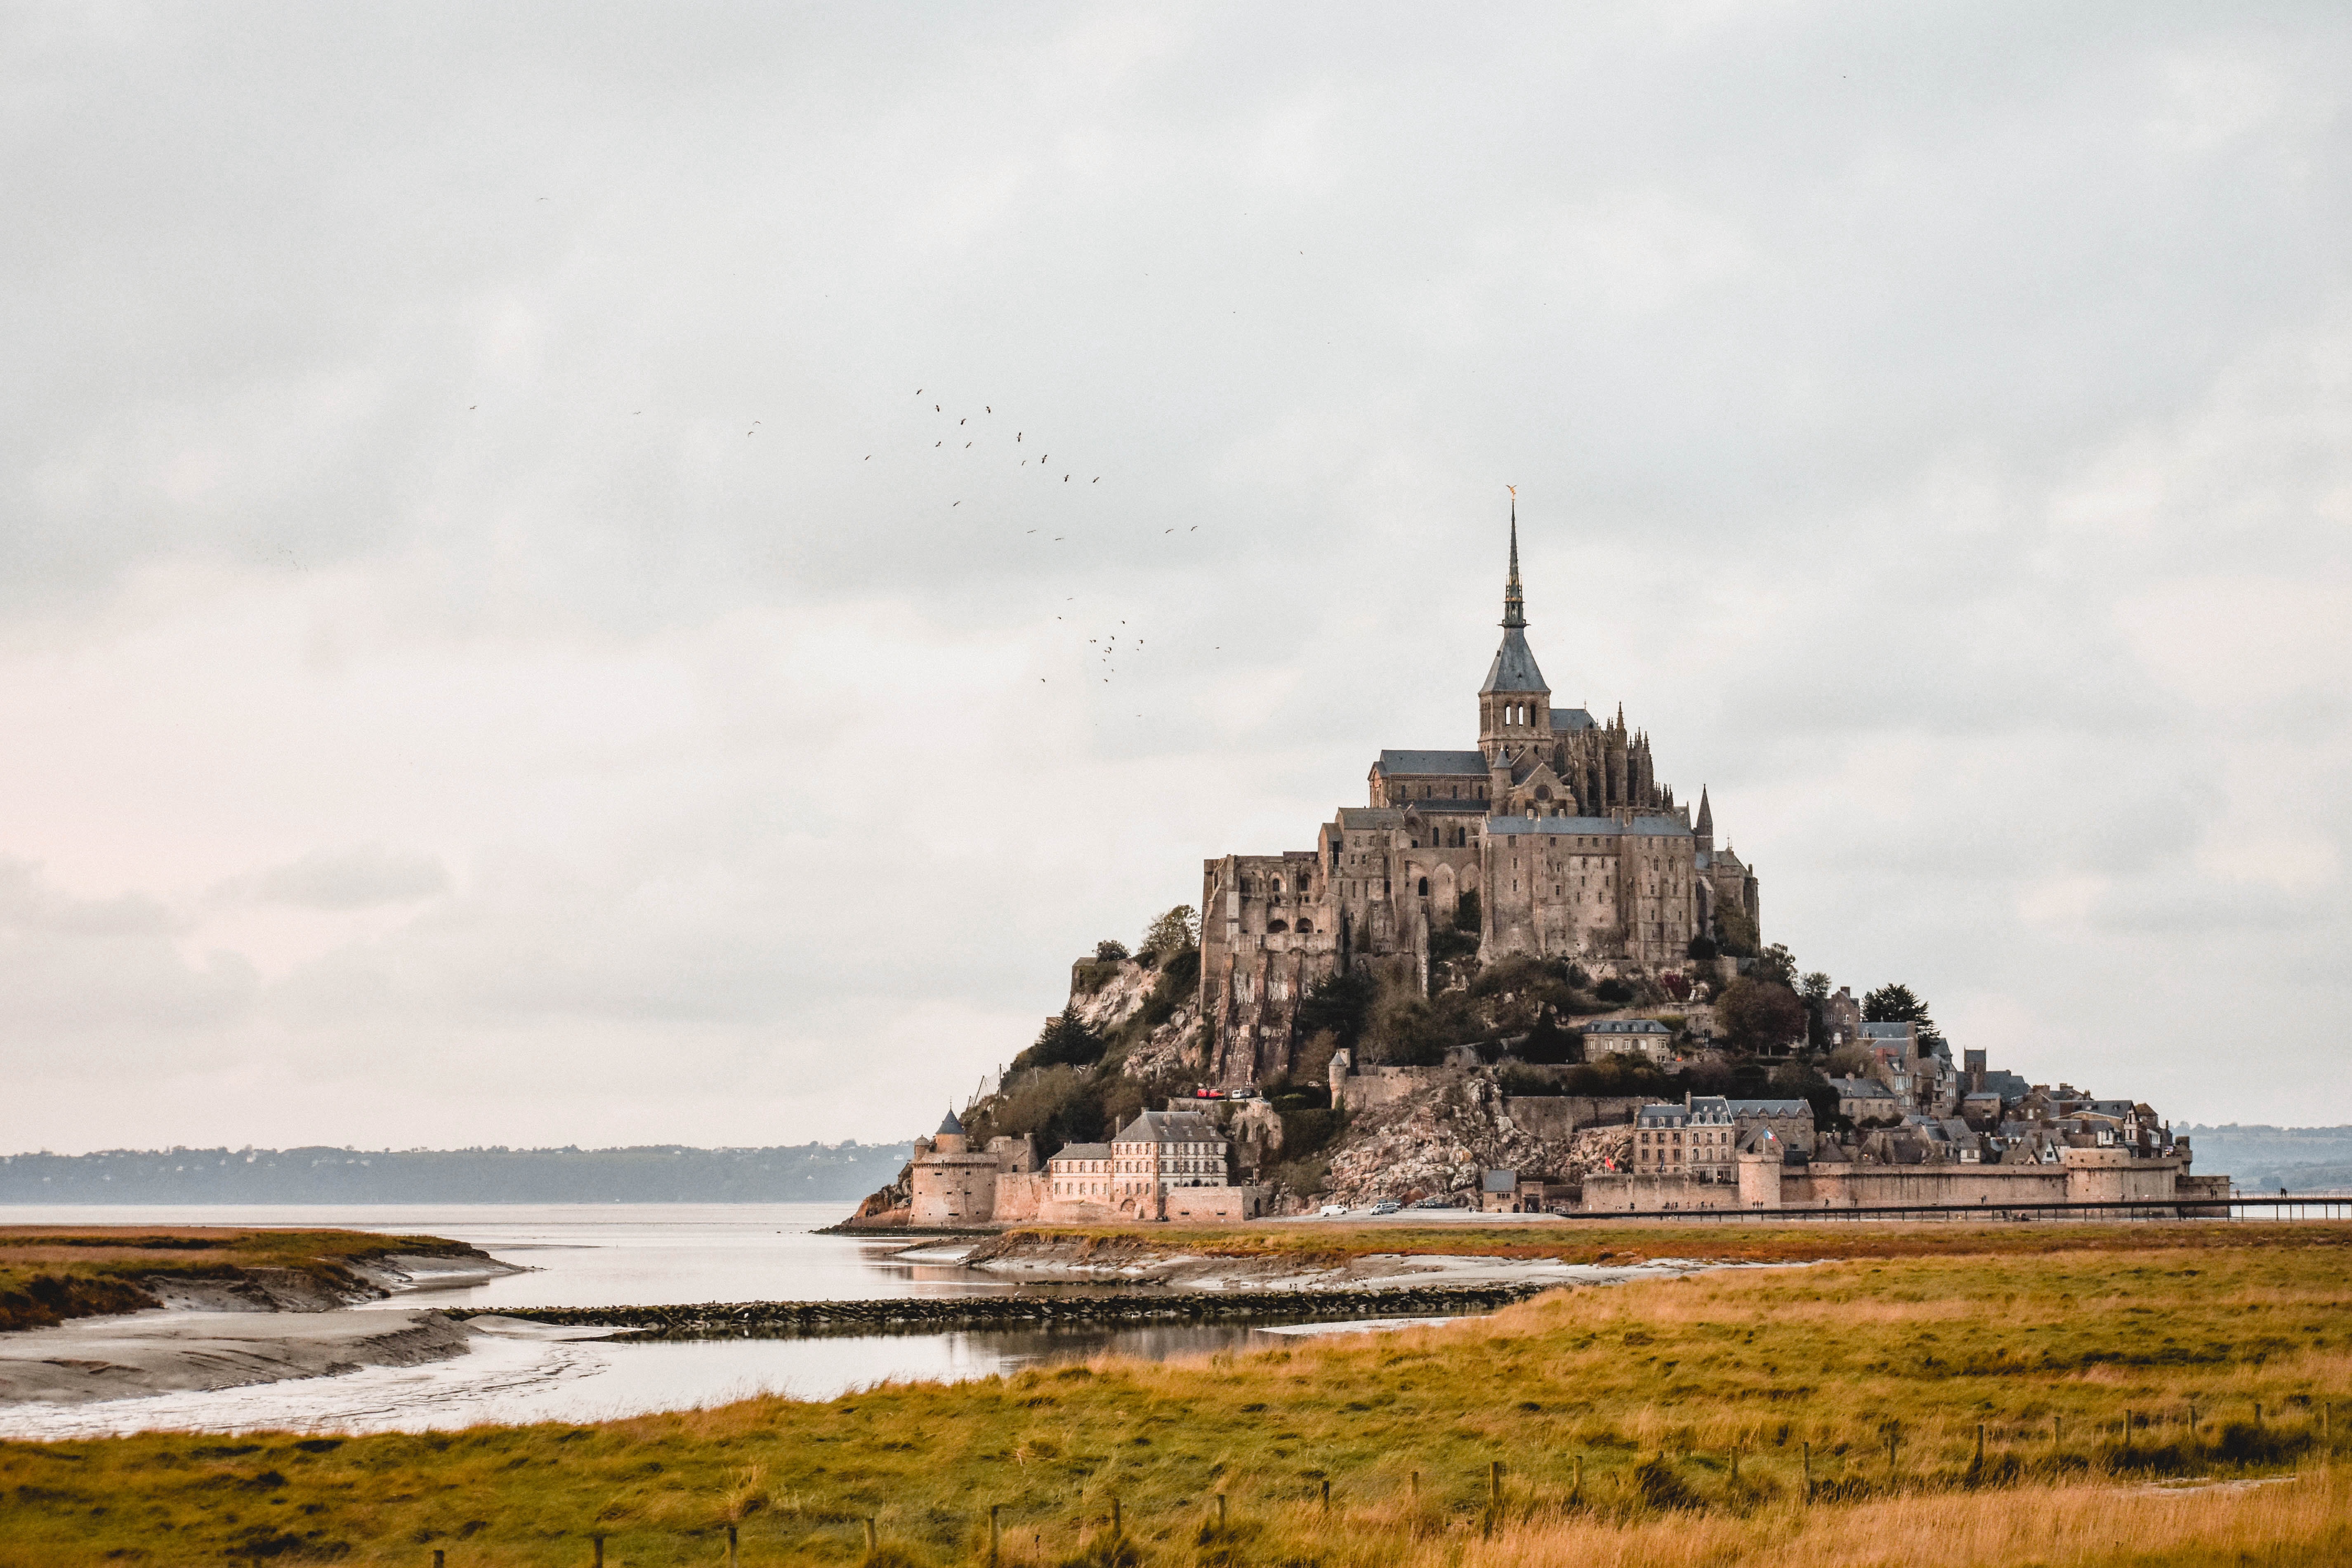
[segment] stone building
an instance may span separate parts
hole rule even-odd
[[[1381,750],[1370,769],[1368,805],[1338,809],[1308,849],[1223,857],[1203,863],[1200,1012],[1213,1037],[1216,1080],[1234,1087],[1289,1071],[1297,1005],[1314,984],[1339,971],[1384,971],[1428,984],[1432,933],[1462,929],[1464,899],[1477,894],[1475,935],[1483,962],[1516,955],[1560,956],[1659,973],[1682,965],[1693,937],[1719,935],[1723,915],[1738,913],[1742,929],[1760,928],[1759,880],[1729,848],[1717,849],[1711,804],[1703,789],[1696,820],[1657,775],[1649,735],[1627,725],[1622,706],[1605,721],[1581,707],[1557,708],[1528,640],[1513,510],[1501,642],[1478,692],[1475,750]]]
[[[908,1222],[912,1226],[956,1228],[993,1223],[998,1216],[1000,1178],[1031,1176],[1037,1169],[1034,1142],[1026,1136],[992,1138],[984,1150],[972,1151],[961,1122],[950,1110],[928,1144],[919,1142],[910,1163],[911,1197]]]
[[[1733,1180],[1736,1129],[1730,1104],[1721,1097],[1685,1095],[1684,1104],[1658,1103],[1643,1106],[1634,1120],[1633,1173],[1637,1176],[1673,1176],[1704,1184],[1727,1184]]]

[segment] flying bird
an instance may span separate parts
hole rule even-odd
[[[1099,483],[1099,475],[1092,479],[1091,479],[1090,483]]]

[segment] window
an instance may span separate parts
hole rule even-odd
[[[1428,879],[1424,877],[1419,879],[1418,886],[1418,894],[1422,897],[1428,897],[1430,892],[1430,886]]]

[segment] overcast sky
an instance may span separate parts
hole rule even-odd
[[[1951,1038],[2032,1078],[2147,1099],[2176,1121],[2352,1121],[2344,802],[2352,795],[2352,12],[2343,7],[1986,5],[951,7],[8,5],[0,19],[0,1149],[201,1144],[755,1143],[906,1137],[1034,1037],[1081,952],[1198,894],[1203,858],[1307,847],[1382,746],[1468,746],[1500,605],[1507,483],[1518,486],[1531,640],[1559,701],[1623,710],[1762,879],[1766,936],[1860,991],[1898,978],[1927,995]]]

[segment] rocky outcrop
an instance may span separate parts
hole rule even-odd
[[[1630,1128],[1587,1128],[1561,1136],[1525,1127],[1513,1118],[1490,1073],[1481,1069],[1433,1075],[1409,1096],[1358,1112],[1330,1153],[1326,1196],[1353,1206],[1388,1197],[1408,1203],[1434,1196],[1475,1201],[1486,1169],[1514,1169],[1524,1179],[1575,1183],[1612,1158],[1622,1163],[1630,1150]]]

